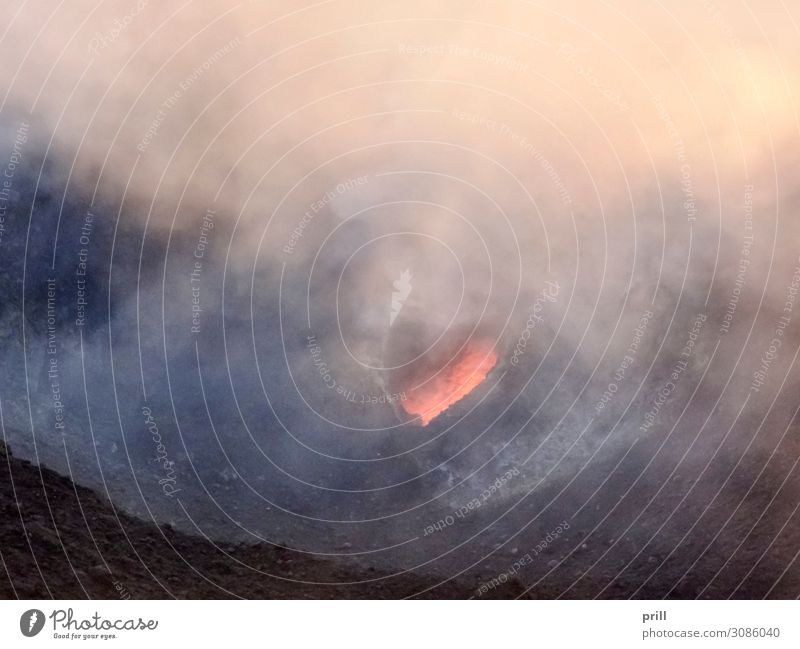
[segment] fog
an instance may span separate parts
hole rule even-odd
[[[616,3],[286,2],[168,6],[125,0],[99,3],[11,2],[0,30],[0,173],[4,174],[0,250],[3,433],[14,453],[69,474],[135,514],[222,542],[260,541],[393,570],[496,574],[550,537],[537,559],[519,577],[525,585],[552,584],[555,593],[664,595],[668,592],[729,596],[757,571],[769,586],[780,584],[797,557],[800,452],[796,413],[800,270],[798,240],[798,13],[781,4]],[[451,407],[420,417],[420,403]]]

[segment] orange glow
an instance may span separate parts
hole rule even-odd
[[[494,350],[482,344],[471,343],[457,360],[451,362],[431,380],[410,393],[402,405],[407,414],[419,416],[424,427],[434,418],[467,395],[484,380],[496,363],[497,356]]]

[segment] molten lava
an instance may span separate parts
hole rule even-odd
[[[406,400],[402,402],[402,407],[408,414],[419,416],[423,426],[427,426],[430,421],[474,390],[486,377],[497,361],[497,355],[489,346],[473,342],[455,359],[451,361],[434,377],[417,388],[410,391]]]

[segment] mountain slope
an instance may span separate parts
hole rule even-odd
[[[15,457],[0,441],[0,598],[103,598],[405,598],[434,587],[422,597],[465,598],[474,594],[477,584],[452,582],[439,586],[434,578],[407,574],[391,577],[373,570],[351,566],[268,545],[222,547],[205,540],[128,516],[91,490],[76,485],[68,478]],[[514,589],[499,590],[495,595],[514,596]]]

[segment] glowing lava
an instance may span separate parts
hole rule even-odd
[[[447,364],[435,377],[410,392],[406,400],[402,402],[402,407],[408,414],[420,417],[423,426],[427,426],[435,417],[466,396],[484,380],[497,361],[497,356],[493,349],[483,344],[470,343],[464,352],[456,359]]]

